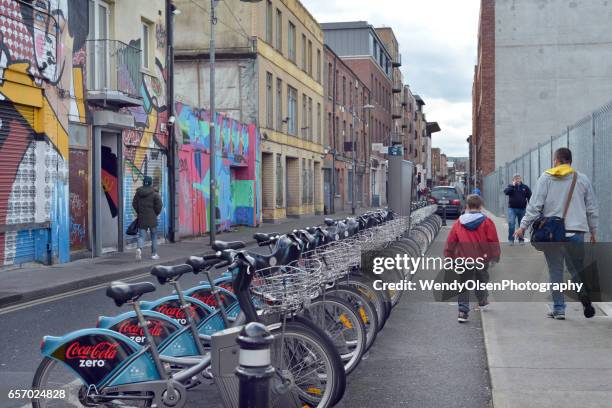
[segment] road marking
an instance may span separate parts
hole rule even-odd
[[[0,309],[0,315],[9,313],[34,306],[51,302],[57,300],[94,291],[108,286],[109,282],[104,283],[59,294],[11,306]],[[131,281],[151,276],[149,272],[121,279],[121,281]]]

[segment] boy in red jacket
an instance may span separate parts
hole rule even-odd
[[[473,259],[482,258],[480,265],[484,264],[484,268],[475,267],[464,272],[461,277],[463,282],[469,279],[473,279],[485,284],[489,281],[488,264],[499,261],[500,249],[496,228],[493,222],[481,212],[483,201],[479,195],[469,195],[466,200],[467,208],[465,212],[453,225],[447,239],[444,252],[445,257],[454,258],[469,258]],[[469,293],[466,289],[458,294],[458,321],[462,323],[467,321],[469,312]],[[475,290],[480,309],[485,310],[488,305],[488,292],[484,290]]]

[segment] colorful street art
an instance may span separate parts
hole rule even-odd
[[[259,170],[258,147],[259,133],[255,124],[242,124],[221,114],[217,114],[215,119],[216,127],[216,165],[215,171],[217,183],[215,207],[219,230],[229,230],[233,224],[256,226],[260,220],[260,204],[258,180]],[[207,232],[210,228],[207,209],[210,202],[210,116],[208,111],[191,107],[177,102],[175,109],[177,117],[177,126],[180,132],[176,137],[182,137],[182,145],[179,152],[179,213],[180,235],[185,236],[193,236]]]
[[[35,2],[0,0],[0,155],[2,159],[0,166],[0,224],[5,232],[0,232],[0,266],[18,264],[34,260],[68,262],[70,225],[68,179],[68,163],[69,157],[67,125],[69,120],[84,122],[86,116],[83,95],[82,57],[87,33],[87,2],[76,0],[39,0]]]

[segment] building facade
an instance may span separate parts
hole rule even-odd
[[[216,7],[217,24],[216,93],[215,102],[217,111],[241,123],[255,123],[261,138],[258,176],[261,181],[261,212],[263,221],[275,222],[286,217],[295,217],[323,212],[323,79],[323,33],[318,23],[299,1],[274,0],[257,3],[244,3],[237,0],[229,0]],[[175,49],[176,61],[176,98],[188,105],[209,109],[209,77],[210,6],[181,0],[175,3],[182,12],[176,19]]]
[[[325,140],[324,145],[328,153],[324,165],[324,200],[326,212],[330,213],[351,208],[353,189],[355,189],[356,207],[370,205],[370,171],[371,165],[368,159],[370,155],[370,139],[368,130],[371,117],[371,111],[366,109],[371,99],[370,91],[358,77],[329,46],[325,45],[324,74],[325,100]],[[353,142],[355,147],[355,180],[353,180]]]
[[[124,234],[125,228],[134,217],[131,207],[132,195],[145,175],[151,175],[165,202],[168,198],[167,57],[167,2],[163,0],[69,1],[60,2],[43,0],[35,2],[1,0],[0,5],[1,80],[0,85],[0,154],[2,158],[0,182],[0,266],[16,265],[28,262],[63,263],[85,252],[99,255],[105,251],[121,250],[133,244],[133,238]],[[165,207],[160,217],[159,237],[164,240],[170,229],[169,208]]]
[[[370,157],[370,179],[371,205],[376,206],[386,204],[387,174],[386,148],[391,145],[391,134],[392,66],[393,59],[373,26],[363,21],[340,23],[323,23],[322,27],[325,34],[325,42],[359,78],[370,90],[370,104],[374,106],[369,125],[370,139],[372,146]]]
[[[610,2],[585,0],[536,2],[529,0],[505,1],[481,0],[478,52],[473,91],[473,125],[472,142],[475,146],[476,164],[480,177],[553,137],[559,135],[578,120],[609,101],[612,94],[612,71],[603,68],[601,61],[609,60],[612,50],[612,33],[609,22],[612,6]]]
[[[402,94],[403,92],[403,77],[400,69],[401,65],[401,57],[399,44],[391,27],[378,27],[375,31],[383,42],[391,57],[391,98],[390,102],[391,120],[390,136],[391,146],[396,145],[402,145],[402,149],[406,149],[405,142],[405,129],[403,126],[404,110]]]

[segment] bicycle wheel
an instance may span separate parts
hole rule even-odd
[[[338,395],[338,387],[344,386],[342,367],[338,367],[334,362],[334,350],[328,341],[322,339],[320,335],[308,326],[298,321],[288,321],[284,326],[273,331],[275,339],[271,347],[271,361],[280,376],[284,378],[289,385],[289,391],[296,395],[300,402],[300,407],[323,408],[331,407],[342,397],[343,391]],[[279,396],[272,393],[272,406],[276,408],[284,408]]]
[[[369,300],[367,296],[357,289],[349,286],[336,286],[325,292],[332,296],[341,298],[351,304],[355,310],[357,310],[362,321],[366,332],[366,352],[373,345],[378,333],[378,315],[375,309],[373,302]]]
[[[345,371],[348,374],[356,368],[360,361],[362,356],[366,349],[366,334],[364,326],[358,314],[349,303],[337,297],[325,295],[316,299],[312,300],[306,310],[307,314],[306,316],[325,331],[332,341],[339,353],[344,365]]]
[[[388,293],[385,291],[380,291],[373,289],[373,280],[359,273],[352,273],[347,279],[343,279],[338,282],[338,285],[348,285],[354,287],[362,293],[374,303],[378,316],[378,331],[382,330],[390,314],[391,308],[391,302]]]
[[[94,401],[91,395],[88,398],[88,388],[76,374],[65,365],[49,357],[45,357],[39,366],[35,374],[32,384],[32,390],[61,390],[65,392],[63,398],[46,398],[44,397],[32,399],[32,408],[71,407],[89,407],[112,408],[136,408],[151,407],[151,399],[113,399],[113,397],[120,397],[116,394],[96,394],[100,398],[104,398],[104,400]],[[134,398],[139,396],[148,397],[152,397],[144,393],[131,393],[123,395],[129,398]]]

